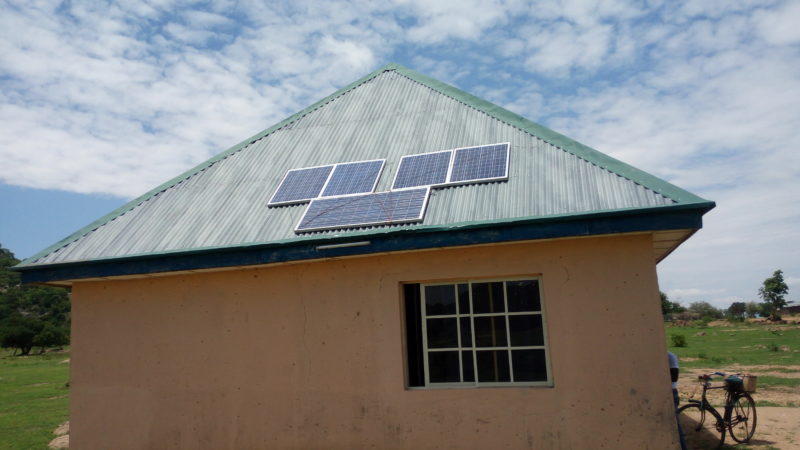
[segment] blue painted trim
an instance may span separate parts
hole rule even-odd
[[[200,250],[171,254],[149,255],[88,262],[20,267],[14,269],[22,272],[22,283],[41,283],[66,280],[168,272],[280,263],[284,262],[401,251],[542,239],[681,229],[698,229],[702,227],[702,215],[711,207],[693,208],[677,204],[682,207],[672,207],[603,213],[569,217],[543,218],[500,225],[496,224],[449,229],[419,230],[404,230],[378,235],[341,238],[341,243],[369,240],[371,244],[365,245],[317,250],[318,245],[329,245],[336,241],[329,238],[279,244],[268,244],[222,249]]]

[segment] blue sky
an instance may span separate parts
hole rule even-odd
[[[397,62],[491,101],[718,203],[718,207],[706,216],[705,227],[659,266],[661,288],[683,304],[702,299],[724,307],[737,300],[754,300],[760,282],[781,267],[790,284],[790,298],[800,300],[800,64],[800,1],[549,1],[401,1],[259,2],[255,1],[183,2],[155,0],[102,2],[0,1],[0,243],[25,258],[175,175],[267,127],[388,62]]]

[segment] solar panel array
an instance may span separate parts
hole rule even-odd
[[[405,156],[401,160],[392,188],[399,189],[421,186],[442,186],[446,185],[493,181],[508,179],[509,143],[496,144],[450,150],[439,152]]]
[[[325,197],[312,200],[303,217],[295,229],[295,232],[307,232],[331,229],[337,229],[375,225],[413,222],[422,220],[429,195],[430,187],[423,188],[336,197]]]
[[[375,187],[385,160],[366,161],[331,165],[310,168],[290,169],[287,173],[269,202],[268,206],[279,206],[306,202],[315,198],[327,196],[343,195],[372,192]]]
[[[391,191],[374,193],[385,160],[364,161],[334,164],[324,166],[289,170],[269,202],[269,206],[275,206],[310,202],[303,216],[295,229],[296,233],[400,223],[417,222],[423,219],[431,188],[457,184],[474,183],[508,179],[509,142],[412,155],[402,157],[393,181]]]

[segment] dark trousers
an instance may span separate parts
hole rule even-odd
[[[687,450],[684,434],[680,423],[680,419],[677,415],[677,411],[679,403],[679,395],[677,389],[672,389],[674,403],[676,411],[676,416],[678,428],[680,444],[682,450]]]

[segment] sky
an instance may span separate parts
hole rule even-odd
[[[72,2],[0,0],[0,244],[22,258],[32,255],[128,201],[389,62],[397,62],[504,107],[717,203],[717,207],[704,217],[704,228],[658,265],[659,283],[671,300],[686,304],[702,300],[724,308],[734,301],[756,301],[758,286],[780,268],[790,286],[789,299],[800,301],[800,1],[760,0],[649,1],[601,0],[481,1],[465,0],[205,2],[158,0]]]

